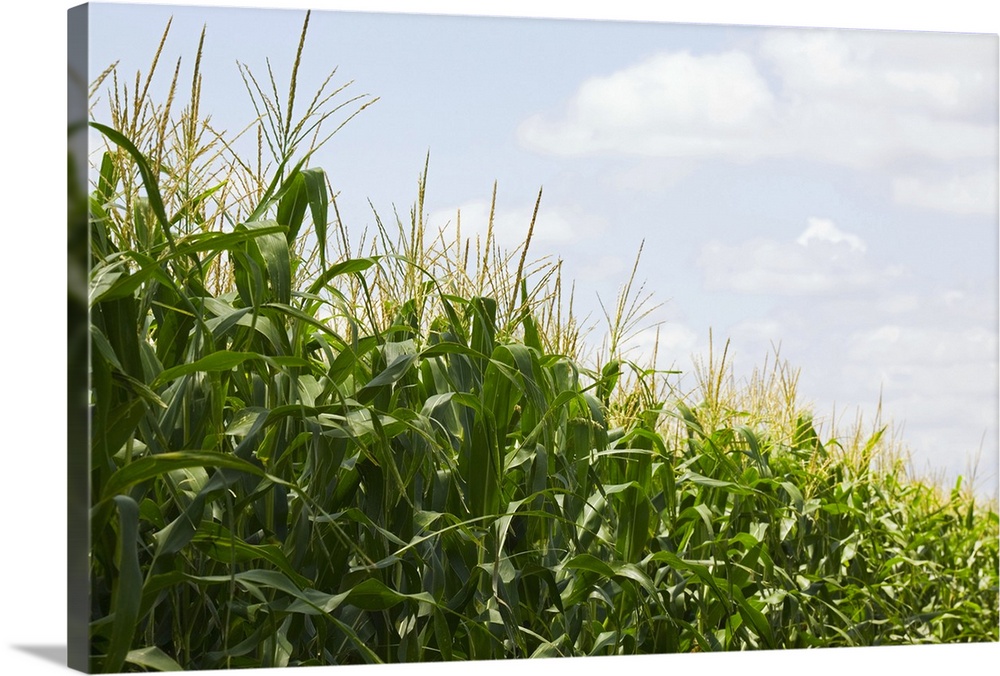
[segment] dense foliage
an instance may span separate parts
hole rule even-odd
[[[348,118],[371,101],[358,96],[336,106],[342,90],[318,94],[300,119],[294,118],[295,71],[286,104],[240,69],[260,116],[249,132],[275,157],[271,168],[242,157],[199,114],[200,76],[196,64],[188,108],[174,116],[177,70],[165,105],[154,105],[145,94],[156,61],[142,87],[120,87],[111,68],[94,87],[114,79],[111,124],[91,124],[108,140],[91,196],[91,657],[94,670],[209,668],[872,645],[998,640],[998,523],[996,509],[957,489],[948,497],[933,486],[907,479],[899,462],[878,462],[889,442],[881,430],[821,440],[808,413],[795,403],[793,375],[781,365],[739,393],[726,389],[726,359],[706,365],[699,389],[683,398],[665,385],[664,375],[627,361],[620,341],[643,315],[629,281],[610,318],[612,341],[587,364],[576,322],[563,307],[558,264],[527,260],[532,224],[520,250],[508,254],[487,239],[446,241],[425,234],[422,175],[411,217],[352,245],[323,170],[308,165],[312,149],[296,154],[335,113]]]

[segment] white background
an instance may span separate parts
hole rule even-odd
[[[3,139],[0,171],[4,207],[0,214],[0,271],[3,283],[2,335],[4,388],[0,390],[3,454],[0,497],[1,572],[0,579],[0,661],[6,674],[62,673],[65,656],[65,540],[65,344],[63,190],[65,173],[65,46],[67,2],[22,2],[7,4],[0,26],[3,71],[2,120]],[[556,17],[770,25],[997,32],[997,12],[981,0],[955,0],[917,9],[912,2],[843,1],[836,3],[706,1],[659,7],[636,0],[559,2],[547,0],[468,3],[441,0],[412,3],[383,1],[250,2],[208,2],[215,5]],[[967,673],[992,671],[1000,661],[1000,643],[989,645],[775,652],[738,655],[663,656],[634,658],[507,662],[370,668],[346,667],[311,669],[308,673],[353,674],[465,674],[471,667],[482,674],[499,674],[514,668],[527,674],[594,673],[612,669],[762,673],[806,668],[812,674],[898,672],[927,675],[957,670]]]

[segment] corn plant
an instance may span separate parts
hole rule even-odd
[[[424,211],[426,164],[409,217],[350,236],[323,169],[309,165],[330,118],[342,125],[374,100],[322,87],[299,119],[295,117],[297,58],[286,98],[261,86],[248,67],[239,69],[255,107],[259,157],[247,160],[201,116],[198,54],[187,108],[175,114],[180,70],[175,68],[168,101],[156,106],[147,94],[159,51],[147,77],[123,89],[112,67],[94,85],[113,87],[111,123],[91,122],[107,141],[90,196],[90,658],[93,671],[200,669],[873,645],[998,640],[997,511],[958,487],[949,495],[906,477],[900,465],[872,463],[889,445],[881,427],[869,435],[821,437],[808,411],[797,404],[794,372],[782,365],[741,389],[730,387],[724,358],[702,367],[700,390],[679,396],[659,372],[627,359],[622,344],[645,316],[643,289],[630,279],[609,319],[609,339],[592,364],[570,301],[564,310],[560,263],[528,257],[533,219],[520,248],[505,252],[492,238],[447,240],[428,231]],[[265,145],[274,156],[266,171],[262,158]]]

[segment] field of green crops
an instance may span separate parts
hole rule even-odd
[[[645,319],[651,300],[633,273],[606,312],[607,339],[591,346],[557,262],[531,257],[532,220],[518,249],[504,251],[492,237],[444,239],[424,226],[424,166],[408,214],[379,219],[370,233],[340,220],[334,190],[312,153],[372,101],[326,82],[303,98],[297,60],[285,92],[272,74],[239,69],[260,118],[240,140],[257,153],[239,154],[233,138],[215,132],[199,106],[201,79],[156,62],[132,83],[110,67],[91,87],[110,103],[111,117],[90,124],[107,142],[90,195],[90,667],[105,672],[998,641],[998,521],[996,505],[979,502],[961,484],[951,491],[907,477],[898,440],[880,426],[821,435],[797,400],[795,371],[777,359],[746,382],[734,380],[723,342],[697,370],[695,391],[679,393],[665,374],[629,359],[623,347]],[[148,82],[162,75],[172,82],[166,101],[152,101]]]

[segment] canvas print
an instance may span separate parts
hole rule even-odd
[[[556,20],[92,3],[70,10],[70,394],[69,662],[87,672],[195,670],[996,642],[998,637],[998,35]]]

